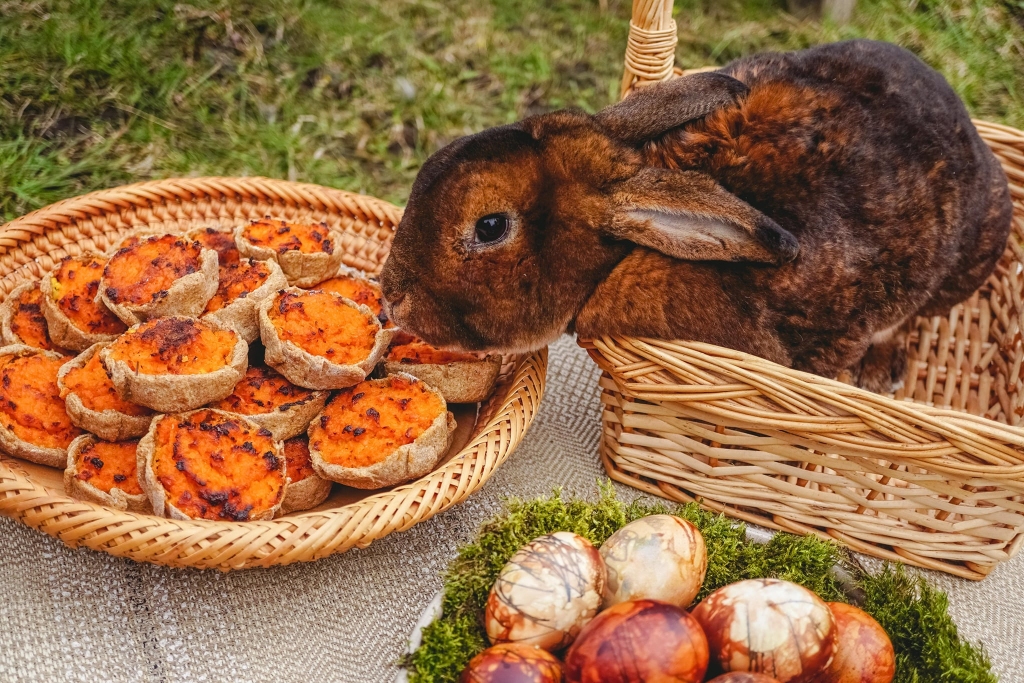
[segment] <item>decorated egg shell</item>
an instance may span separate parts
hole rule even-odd
[[[891,683],[895,675],[895,656],[893,647],[887,633],[873,617],[856,607],[842,603],[827,603],[836,622],[837,636],[834,657],[821,679],[821,683]]]
[[[765,674],[748,672],[729,672],[709,680],[707,683],[779,683],[776,679]]]
[[[559,683],[563,680],[561,663],[553,655],[535,646],[522,643],[502,643],[486,649],[471,660],[460,676],[459,683]]]
[[[712,654],[712,667],[716,672],[745,671],[769,674],[781,683],[818,683],[820,674],[832,659],[836,636],[835,621],[826,603],[812,592],[796,584],[776,579],[754,579],[737,582],[719,589],[703,600],[691,613],[701,625],[708,639]]]
[[[599,549],[608,573],[602,604],[605,608],[629,600],[649,599],[658,600],[684,608],[691,604],[703,584],[707,567],[707,556],[705,542],[700,532],[693,524],[676,516],[663,514],[645,517],[629,523],[610,536]]]
[[[556,532],[533,540],[517,552],[503,568],[489,594],[485,610],[485,628],[491,643],[520,642],[535,645],[549,651],[556,651],[569,645],[581,630],[595,615],[600,607],[605,580],[605,569],[598,550],[582,536],[569,532]]]
[[[704,679],[709,659],[708,643],[697,621],[682,608],[658,601],[641,600],[620,603],[602,612],[584,628],[566,655],[564,670],[567,683],[642,683],[646,681],[670,681],[676,683],[698,683]]]

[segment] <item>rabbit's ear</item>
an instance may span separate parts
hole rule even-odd
[[[771,219],[727,191],[711,178],[701,173],[657,168],[647,168],[615,188],[611,220],[605,229],[615,237],[633,242],[682,260],[752,261],[779,265],[794,259],[799,252],[799,243],[794,236]]]
[[[636,91],[620,102],[597,113],[595,117],[611,136],[627,144],[637,145],[658,137],[667,131],[705,116],[734,102],[748,92],[747,86],[731,76],[717,72],[703,72],[644,87]]]

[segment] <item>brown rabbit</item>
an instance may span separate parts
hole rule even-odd
[[[983,284],[1006,246],[1012,210],[1006,177],[973,126],[963,104],[943,78],[908,51],[886,43],[857,40],[791,53],[754,55],[719,69],[648,87],[593,116],[573,109],[537,116],[457,140],[430,157],[417,178],[380,281],[394,322],[436,345],[473,350],[520,351],[540,347],[568,330],[586,338],[610,334],[695,340],[738,349],[796,368],[831,377],[850,367],[863,387],[886,392],[903,374],[906,332],[915,316],[943,313]]]

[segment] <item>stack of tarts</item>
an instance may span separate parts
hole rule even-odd
[[[448,403],[477,403],[492,394],[501,359],[440,351],[396,329],[386,316],[378,284],[361,273],[341,265],[341,234],[324,224],[310,225],[267,218],[232,228],[202,228],[183,235],[139,232],[121,242],[109,253],[87,252],[64,258],[39,280],[14,288],[0,307],[0,446],[9,455],[63,470],[67,494],[117,508],[182,519],[259,520],[318,506],[329,496],[334,482],[361,489],[379,489],[421,477],[435,468],[451,446],[456,424]]]

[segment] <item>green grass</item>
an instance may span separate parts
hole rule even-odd
[[[431,152],[457,136],[567,104],[594,111],[616,98],[629,13],[627,0],[612,0],[602,14],[596,0],[483,0],[469,3],[411,0],[321,2],[314,0],[226,0],[188,4],[171,0],[0,1],[0,219],[9,219],[64,197],[121,183],[179,175],[263,175],[313,182],[370,193],[402,204],[419,166]],[[845,27],[797,20],[785,13],[783,0],[676,0],[680,32],[679,63],[686,66],[720,63],[757,50],[797,48],[835,39],[868,35],[909,46],[946,75],[976,115],[1024,127],[1024,5],[1018,0],[860,0],[854,21]]]
[[[617,499],[610,484],[602,487],[597,502],[563,498],[557,490],[552,496],[531,501],[509,500],[503,513],[483,525],[476,539],[462,547],[446,573],[441,617],[424,629],[422,644],[406,661],[413,683],[454,683],[469,660],[488,645],[481,619],[488,594],[502,568],[517,550],[536,537],[557,531],[573,531],[599,546],[614,532],[631,521],[652,514],[675,514],[687,519],[699,528],[707,546],[708,568],[698,601],[718,588],[742,579],[772,577],[803,584],[827,601],[848,601],[831,569],[840,563],[856,578],[865,595],[862,607],[879,621],[891,637],[897,657],[896,683],[997,683],[984,650],[961,639],[949,614],[946,596],[920,579],[908,575],[903,568],[886,565],[878,575],[865,575],[838,546],[812,536],[776,535],[766,544],[747,542],[743,525],[700,509],[695,503],[673,509],[662,503],[635,502],[627,505]]]

